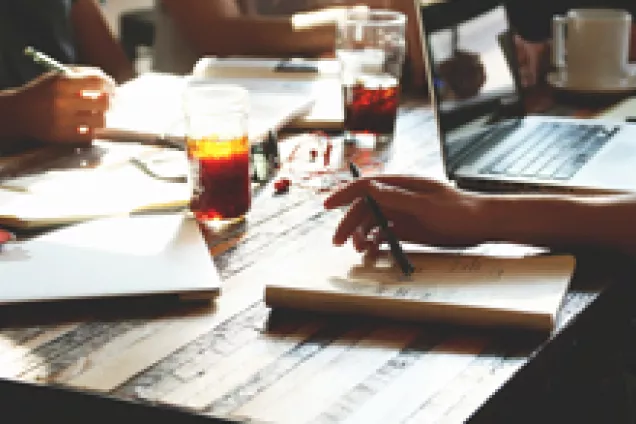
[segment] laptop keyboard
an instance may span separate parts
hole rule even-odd
[[[447,165],[452,171],[462,164],[467,163],[472,158],[478,157],[491,149],[498,141],[502,140],[518,128],[521,121],[517,119],[509,121],[503,121],[495,126],[490,127],[485,131],[465,138],[457,141],[448,146],[447,151]]]
[[[564,180],[569,179],[587,162],[595,155],[619,128],[618,126],[595,125],[577,125],[572,123],[544,122],[539,124],[536,130],[522,139],[517,143],[494,156],[492,160],[480,170],[480,173],[518,177]]]

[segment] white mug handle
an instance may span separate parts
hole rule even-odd
[[[556,14],[552,19],[552,64],[555,68],[560,70],[565,68],[565,42],[567,23],[567,18]]]

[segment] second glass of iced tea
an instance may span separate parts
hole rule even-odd
[[[186,122],[187,153],[189,165],[189,182],[191,190],[190,211],[198,221],[211,221],[230,222],[243,219],[249,210],[251,202],[251,185],[249,171],[249,154],[248,123],[249,99],[247,90],[239,86],[215,84],[204,80],[191,80],[186,86],[184,96],[184,105]]]
[[[346,11],[344,18],[338,21],[336,43],[336,54],[340,64],[344,104],[344,122],[345,138],[354,139],[372,135],[376,144],[392,140],[396,119],[400,88],[399,82],[405,55],[405,38],[406,16],[396,11],[370,9],[363,7],[356,7]]]

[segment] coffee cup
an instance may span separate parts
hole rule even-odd
[[[559,15],[554,16],[552,20],[553,42],[553,64],[566,80],[568,85],[577,86],[602,87],[620,85],[629,75],[629,45],[632,17],[627,11],[618,9],[571,9],[565,16]]]

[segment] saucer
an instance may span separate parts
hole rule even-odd
[[[567,81],[567,75],[561,71],[552,72],[548,73],[546,80],[548,84],[554,88],[562,90],[575,92],[597,94],[616,94],[627,93],[632,91],[636,91],[636,66],[632,65],[629,71],[629,76],[617,80],[611,83],[605,83],[601,85],[581,83],[574,84]]]

